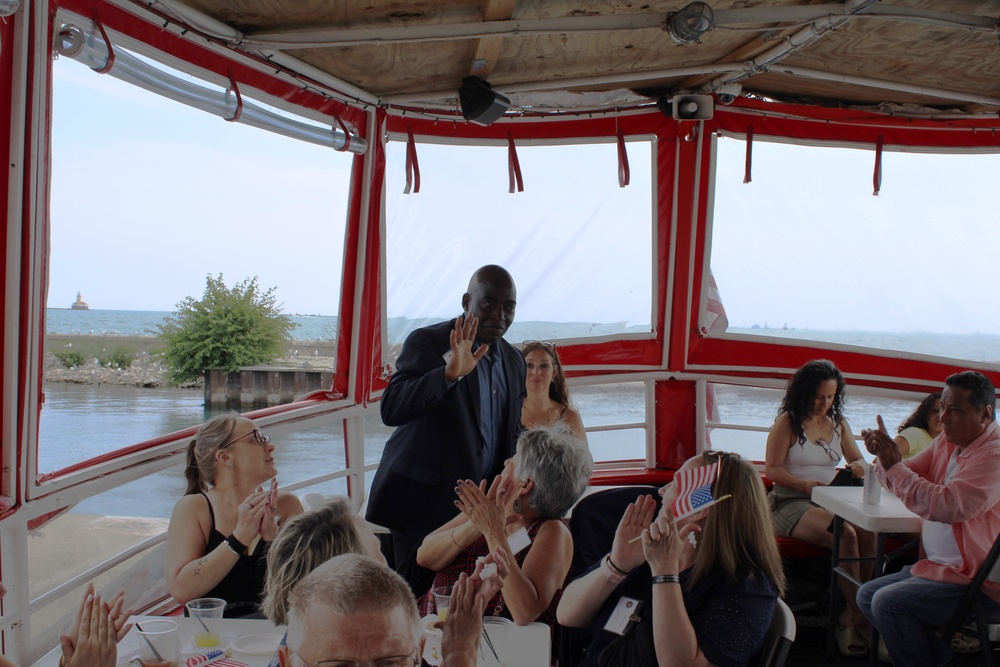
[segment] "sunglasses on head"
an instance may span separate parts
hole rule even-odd
[[[548,341],[526,340],[522,344],[522,351],[530,347],[535,346],[539,346],[543,347],[548,350],[554,352],[557,346],[552,342]]]

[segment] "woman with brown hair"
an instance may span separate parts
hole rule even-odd
[[[732,453],[707,451],[686,461],[674,476],[717,462],[717,477],[711,487],[713,498],[732,497],[674,520],[673,506],[678,494],[675,481],[661,488],[662,507],[654,522],[656,504],[651,495],[642,496],[628,506],[617,529],[611,552],[587,573],[566,587],[557,612],[558,622],[569,627],[592,627],[595,636],[585,655],[584,667],[649,667],[667,665],[743,666],[762,649],[778,596],[784,593],[784,577],[781,561],[773,535],[764,486],[754,465]]]
[[[586,444],[587,438],[580,413],[571,405],[568,388],[559,357],[553,342],[527,341],[521,346],[526,366],[526,389],[527,393],[522,406],[521,421],[523,426],[528,429],[543,426],[553,426],[562,422],[572,435]]]
[[[812,360],[800,367],[789,380],[778,415],[768,434],[765,457],[765,473],[773,484],[769,497],[775,534],[794,538],[815,546],[832,549],[834,514],[810,501],[813,488],[830,484],[836,476],[838,463],[843,459],[853,478],[863,478],[866,465],[843,412],[846,383],[841,371],[829,360]],[[863,634],[868,625],[856,604],[857,587],[843,577],[839,577],[839,585],[847,604],[839,617],[836,634],[839,651],[846,657],[867,657],[868,647]],[[844,566],[856,580],[867,581],[871,575],[871,566],[860,567],[857,559],[861,556],[873,556],[875,540],[872,533],[844,521],[841,531],[840,556],[848,562]]]
[[[234,413],[213,417],[202,426],[188,447],[185,474],[188,484],[186,493],[176,504],[168,527],[164,568],[169,593],[182,604],[197,597],[218,597],[227,601],[226,617],[257,615],[265,580],[267,547],[285,521],[304,510],[295,494],[278,493],[273,453],[275,448],[251,420]],[[262,486],[269,479],[271,483],[267,491]]]

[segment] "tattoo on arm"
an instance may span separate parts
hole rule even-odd
[[[195,561],[195,566],[193,570],[193,576],[199,576],[201,573],[201,568],[204,563],[206,559],[204,558]]]

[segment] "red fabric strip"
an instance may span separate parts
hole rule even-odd
[[[108,58],[105,65],[99,69],[94,69],[97,73],[104,74],[111,70],[115,61],[115,55],[113,46],[107,35],[104,27],[100,20],[98,9],[94,7],[93,14],[93,19],[105,43],[108,50]]]
[[[420,189],[420,180],[419,165],[415,145],[415,141],[411,125],[409,126],[407,135],[406,166],[406,184],[404,190],[404,194],[410,194],[411,188],[414,194],[419,193]]]
[[[232,66],[228,70],[228,71],[231,88],[236,96],[237,106],[233,116],[230,118],[225,119],[230,122],[238,122],[241,116],[243,108],[243,100],[237,85]]]
[[[875,163],[873,177],[873,188],[874,186],[873,196],[878,196],[880,189],[882,177],[882,154],[884,141],[884,137],[880,134],[878,137],[876,144],[876,150]]]
[[[743,183],[746,184],[751,182],[752,161],[752,148],[754,131],[753,126],[748,126],[746,134],[746,146],[745,169],[745,174]]]
[[[619,129],[617,133],[618,155],[618,180],[620,188],[626,187],[630,182],[630,171],[624,138],[622,130]]]
[[[339,152],[348,152],[351,141],[351,135],[347,127],[338,114],[332,114],[345,136],[344,145],[339,148],[334,148]]]
[[[509,193],[514,194],[516,182],[516,192],[523,192],[523,181],[515,145],[512,137],[512,133],[508,131],[508,162],[509,184]]]

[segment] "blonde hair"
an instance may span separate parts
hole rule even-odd
[[[712,570],[720,570],[730,577],[743,576],[748,572],[752,576],[758,572],[771,580],[780,596],[784,594],[785,578],[771,522],[771,516],[763,483],[755,466],[734,453],[709,451],[702,454],[707,464],[719,460],[719,474],[712,487],[713,497],[718,498],[730,494],[731,498],[711,508],[702,525],[694,568],[687,587],[692,588]]]
[[[282,528],[268,549],[265,594],[260,608],[264,615],[277,625],[288,625],[288,597],[295,585],[321,564],[336,556],[349,553],[373,556],[359,525],[361,518],[356,514],[347,498],[338,495],[317,509],[293,517]]]
[[[187,449],[185,475],[187,482],[186,495],[207,491],[209,485],[214,485],[216,474],[216,464],[214,456],[217,450],[230,439],[237,422],[242,417],[238,413],[232,412],[214,417],[203,424],[189,444]]]

